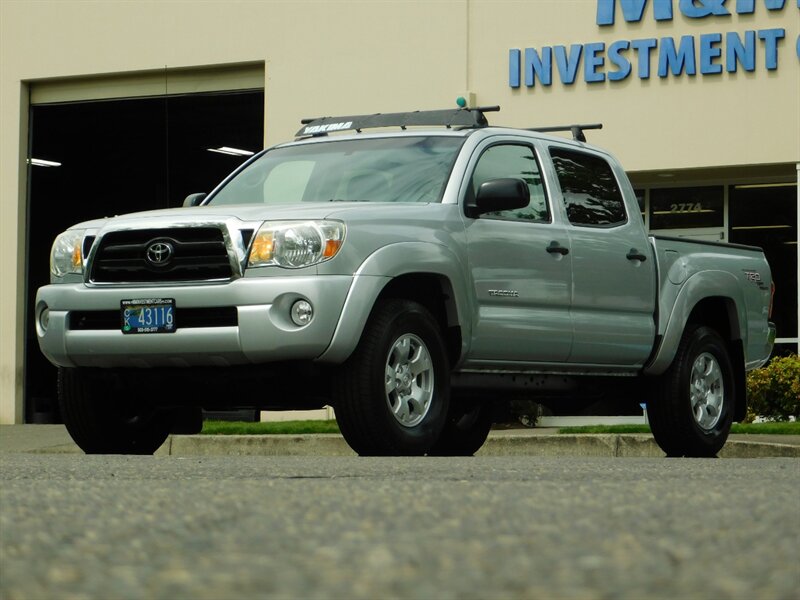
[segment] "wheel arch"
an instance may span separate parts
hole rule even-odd
[[[470,313],[467,305],[469,298],[465,291],[465,269],[455,254],[447,246],[426,242],[402,242],[382,247],[367,258],[355,273],[353,284],[347,296],[340,320],[328,349],[317,359],[322,362],[340,363],[347,359],[356,348],[370,314],[379,300],[392,298],[412,300],[424,306],[434,317],[441,328],[451,367],[457,364],[466,352],[466,340],[470,339],[469,322],[465,317]]]
[[[681,337],[688,327],[695,325],[702,325],[714,329],[724,341],[733,367],[734,391],[734,421],[740,421],[744,419],[747,407],[745,357],[744,353],[746,329],[742,327],[744,317],[742,313],[744,301],[738,288],[732,290],[725,278],[716,277],[716,286],[707,286],[716,295],[701,295],[690,302],[692,288],[688,289],[685,295],[682,290],[677,299],[665,333],[655,356],[646,369],[647,375],[659,375],[664,373],[674,360]],[[721,290],[720,282],[726,282]]]
[[[648,375],[661,375],[668,369],[675,357],[682,336],[688,325],[693,324],[706,325],[715,329],[728,344],[736,340],[743,349],[746,345],[747,318],[744,298],[737,279],[732,274],[720,271],[705,271],[694,275],[685,282],[676,296],[664,329],[660,333],[658,346],[644,371]]]
[[[391,279],[383,289],[376,300],[391,299],[404,299],[414,301],[425,307],[432,315],[439,325],[444,339],[450,365],[456,364],[461,358],[463,340],[459,318],[458,307],[455,300],[452,282],[448,277],[440,273],[420,272],[413,272],[404,274]]]

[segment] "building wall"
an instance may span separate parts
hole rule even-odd
[[[591,133],[590,141],[612,149],[631,172],[742,167],[758,175],[762,165],[781,176],[795,176],[794,165],[800,161],[800,73],[797,42],[800,31],[800,0],[786,0],[781,11],[767,11],[765,0],[755,0],[752,14],[735,14],[747,0],[729,0],[724,5],[733,15],[690,18],[680,12],[685,0],[649,0],[639,22],[626,22],[618,6],[614,26],[598,25],[598,8],[612,4],[607,0],[530,0],[526,2],[495,0],[331,2],[229,1],[182,2],[176,1],[104,2],[3,0],[0,4],[0,290],[0,423],[21,420],[21,394],[27,122],[29,91],[53,90],[67,78],[88,97],[105,76],[263,62],[265,73],[265,143],[270,144],[291,138],[302,117],[452,107],[457,96],[466,95],[478,105],[501,104],[502,113],[489,115],[492,123],[524,127],[579,122],[603,122],[604,130]],[[777,69],[767,69],[763,41],[757,39],[754,71],[706,75],[696,74],[657,76],[655,54],[649,80],[632,75],[620,81],[585,82],[586,44],[604,41],[606,50],[616,41],[692,35],[697,46],[703,34],[722,33],[720,65],[725,63],[726,33],[785,29],[785,37],[777,43]],[[552,85],[521,85],[515,89],[509,85],[509,51],[518,49],[524,61],[526,50],[583,44],[575,84],[562,84],[554,64]],[[655,20],[655,11],[672,5],[673,20]],[[614,70],[607,59],[594,73]]]
[[[597,1],[538,0],[526,3],[475,2],[470,13],[470,85],[478,94],[479,103],[501,103],[503,120],[520,127],[565,122],[604,123],[603,131],[591,134],[591,142],[610,148],[630,171],[794,162],[800,159],[800,82],[796,44],[800,28],[800,11],[795,2],[787,2],[782,12],[767,11],[762,0],[755,1],[755,13],[690,19],[679,11],[680,0],[674,0],[673,20],[656,22],[653,15],[654,0],[650,0],[639,23],[626,23],[618,6],[614,26],[596,25]],[[637,78],[635,63],[632,74],[624,80],[585,83],[582,59],[574,85],[564,85],[554,71],[552,85],[510,88],[499,54],[510,49],[536,48],[540,55],[543,47],[604,42],[607,48],[616,41],[668,37],[677,39],[690,34],[698,48],[700,35],[721,32],[723,73],[714,75],[696,75],[658,77],[656,51],[651,59],[650,79]],[[778,69],[765,69],[762,49],[757,42],[754,72],[725,73],[725,33],[785,28],[785,38],[778,45]],[[606,59],[601,73],[615,70]],[[728,9],[734,11],[736,3],[728,0]]]

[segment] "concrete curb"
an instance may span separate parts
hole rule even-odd
[[[643,457],[665,457],[664,453],[658,446],[652,436],[645,434],[582,434],[578,435],[558,435],[538,436],[512,435],[491,437],[476,455],[483,456],[508,456],[512,455],[551,456],[618,457],[622,458]],[[800,447],[794,445],[734,440],[728,440],[720,454],[721,458],[800,457]]]
[[[170,436],[155,456],[201,457],[206,456],[356,456],[339,434],[315,434],[309,435],[207,435]],[[553,457],[563,456],[582,457],[656,458],[665,456],[650,435],[638,434],[522,435],[490,436],[476,456],[520,456]],[[778,457],[800,458],[800,446],[774,443],[729,440],[720,454],[720,458],[755,458]],[[71,443],[33,449],[28,451],[39,454],[81,454],[80,448]]]
[[[663,453],[649,434],[557,434],[556,428],[502,429],[493,430],[477,456],[535,456],[548,457],[567,456],[590,457],[664,457]],[[340,434],[307,434],[301,435],[172,435],[157,452],[156,456],[202,457],[209,456],[355,456]],[[74,444],[63,425],[0,425],[0,453],[80,454],[81,450]],[[800,435],[762,435],[732,434],[720,455],[725,458],[800,457]]]
[[[354,452],[339,434],[309,434],[309,435],[203,435],[171,436],[157,454],[168,448],[164,453],[173,456],[288,456],[356,456]]]

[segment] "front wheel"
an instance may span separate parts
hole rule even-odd
[[[360,455],[421,455],[426,453],[438,438],[444,424],[449,402],[449,371],[448,362],[438,324],[424,307],[412,301],[394,299],[380,302],[373,311],[357,348],[334,379],[334,398],[336,418],[345,441]]]
[[[732,424],[735,401],[735,390],[732,364],[724,341],[715,330],[705,326],[689,326],[683,335],[675,358],[669,370],[661,377],[654,400],[647,403],[647,414],[655,440],[668,456],[709,457],[716,456],[726,442]]]
[[[67,429],[76,444],[87,454],[153,454],[166,440],[173,424],[172,415],[151,405],[145,398],[137,397],[135,390],[123,383],[111,373],[106,373],[100,370],[73,368],[59,368],[59,399],[62,416]]]

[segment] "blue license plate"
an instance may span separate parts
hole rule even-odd
[[[126,334],[159,333],[172,333],[176,331],[175,312],[175,300],[171,298],[148,298],[142,299],[121,300],[122,333]]]

